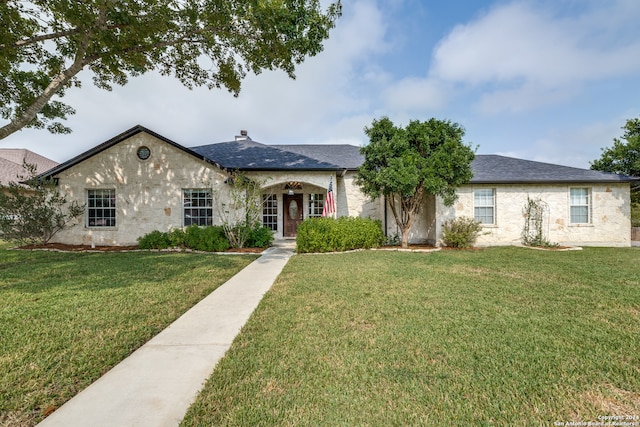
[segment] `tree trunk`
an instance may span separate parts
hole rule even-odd
[[[411,229],[411,227],[406,227],[402,230],[401,247],[401,248],[406,249],[408,249],[409,245],[409,236]]]

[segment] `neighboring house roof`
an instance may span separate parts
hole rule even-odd
[[[348,167],[346,162],[341,161],[339,150],[346,153],[345,147],[352,147],[352,151],[359,152],[359,148],[354,146],[332,146],[326,145],[322,146],[329,155],[325,154],[321,155],[318,146],[286,145],[267,145],[251,140],[248,136],[243,139],[194,147],[191,150],[218,162],[225,168],[245,170],[291,170],[330,171],[357,168],[361,162],[354,166],[352,161]]]
[[[608,182],[612,183],[629,182],[637,179],[627,176],[585,169],[520,159],[496,155],[477,155],[472,164],[473,176],[471,183],[479,184],[502,183],[573,183]]]
[[[26,163],[35,166],[35,172],[40,173],[44,172],[58,165],[58,163],[52,160],[26,149],[0,149],[0,184],[6,185],[10,182],[16,182],[28,178],[28,171],[22,166]]]

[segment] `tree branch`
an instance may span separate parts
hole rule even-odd
[[[58,91],[62,88],[76,75],[85,67],[84,58],[89,45],[92,33],[86,32],[82,38],[75,55],[73,63],[66,69],[53,78],[52,80],[42,93],[22,113],[6,125],[0,128],[0,140],[21,129],[30,123]]]
[[[4,44],[0,44],[0,50],[8,48],[20,48],[44,41],[51,40],[72,35],[79,34],[81,30],[77,29],[71,29],[69,30],[35,36],[27,39],[20,40],[8,46]]]

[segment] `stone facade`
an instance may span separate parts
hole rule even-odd
[[[88,214],[78,220],[74,227],[57,234],[53,241],[72,244],[117,245],[134,245],[138,238],[154,230],[166,231],[184,226],[188,209],[184,194],[186,190],[198,189],[211,191],[212,224],[222,224],[223,208],[229,201],[228,173],[216,164],[205,160],[199,155],[152,132],[138,131],[114,139],[85,154],[78,160],[71,160],[52,175],[58,182],[60,191],[70,200],[86,203],[88,195],[96,190],[111,190],[115,204],[115,225],[91,224]],[[526,184],[466,185],[458,190],[459,199],[450,207],[445,207],[440,198],[428,197],[410,234],[410,242],[440,244],[442,237],[442,224],[449,219],[462,216],[475,217],[474,192],[479,189],[492,189],[495,196],[493,223],[484,226],[485,232],[478,241],[478,245],[505,245],[520,244],[524,222],[523,209],[529,197],[542,200],[548,207],[544,217],[544,230],[547,240],[564,245],[588,245],[629,246],[631,242],[629,186],[625,183]],[[385,199],[369,200],[355,183],[356,172],[352,170],[304,170],[292,168],[286,171],[250,171],[246,174],[260,182],[263,195],[275,195],[269,222],[277,239],[282,239],[285,222],[285,202],[291,193],[300,197],[302,220],[322,214],[312,199],[326,197],[328,185],[332,182],[337,211],[335,215],[371,218],[380,220],[388,236],[401,235]],[[589,220],[579,224],[571,224],[570,192],[572,188],[587,189],[589,196]],[[148,149],[148,157],[137,155],[142,146]]]
[[[225,192],[224,182],[226,175],[218,168],[162,141],[146,133],[139,133],[73,166],[57,175],[60,191],[67,195],[69,201],[76,199],[81,203],[86,203],[88,190],[115,189],[116,223],[115,227],[89,227],[86,216],[78,220],[74,227],[58,233],[52,241],[75,244],[114,245],[137,245],[137,238],[155,230],[167,231],[183,224],[183,189],[217,188]],[[135,153],[142,146],[150,148],[150,157],[146,160],[140,160]]]
[[[76,200],[81,203],[86,203],[89,190],[115,190],[116,225],[112,227],[90,226],[87,217],[79,218],[73,226],[57,234],[51,242],[92,245],[135,245],[139,237],[155,230],[166,231],[184,226],[183,189],[212,189],[213,207],[213,225],[219,225],[223,222],[220,206],[229,202],[229,188],[225,183],[228,174],[216,166],[199,159],[147,133],[141,132],[90,157],[55,176],[58,180],[60,191],[68,196],[69,201]],[[312,215],[309,202],[311,194],[320,194],[325,198],[330,181],[332,181],[338,216],[352,216],[377,217],[380,204],[368,201],[354,183],[355,172],[338,174],[334,172],[292,171],[271,171],[267,172],[248,172],[248,176],[256,178],[262,185],[262,193],[277,195],[277,222],[274,238],[283,239],[283,196],[289,193],[287,184],[296,183],[301,187],[290,190],[295,194],[301,194],[303,198],[302,211],[304,220]],[[148,159],[142,160],[136,155],[139,147],[148,147],[151,153]]]
[[[569,184],[519,185],[470,185],[462,187],[458,192],[459,197],[453,207],[447,208],[440,204],[437,215],[443,221],[450,218],[463,216],[474,217],[474,193],[475,189],[494,188],[495,200],[495,223],[483,226],[485,234],[478,239],[478,245],[505,245],[520,244],[525,220],[524,210],[528,197],[541,200],[547,207],[543,216],[543,231],[548,241],[562,245],[623,246],[630,246],[630,204],[628,183],[602,185],[590,183]],[[572,224],[570,212],[570,192],[571,188],[586,188],[590,196],[589,219],[587,223]]]

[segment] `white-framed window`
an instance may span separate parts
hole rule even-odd
[[[481,189],[475,189],[474,194],[474,217],[476,221],[489,225],[495,224],[495,189],[491,188],[483,188]]]
[[[273,231],[277,231],[278,216],[277,201],[277,194],[263,194],[263,206],[262,219],[263,225]]]
[[[87,191],[87,227],[116,227],[116,194],[115,189],[91,189]]]
[[[192,225],[205,226],[212,225],[213,213],[212,207],[213,203],[211,191],[210,189],[183,189],[183,225],[186,226]]]
[[[587,224],[591,222],[591,196],[589,188],[570,188],[570,224]]]
[[[308,217],[321,217],[323,212],[325,200],[325,194],[309,194],[308,211]]]

